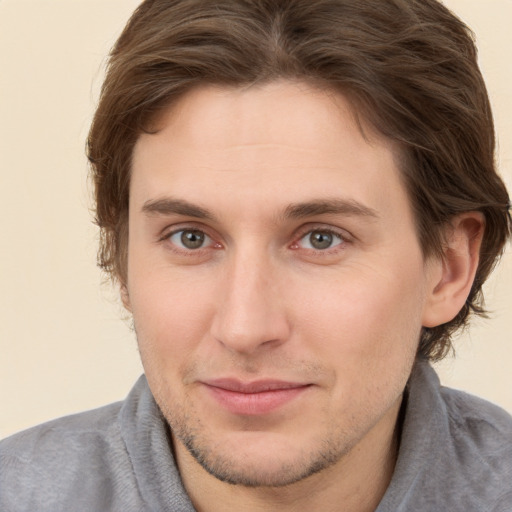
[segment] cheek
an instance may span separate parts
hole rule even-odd
[[[421,276],[418,266],[404,264],[400,271],[381,273],[369,267],[348,271],[342,279],[337,279],[316,287],[316,292],[302,295],[300,316],[302,328],[307,331],[306,338],[318,340],[318,346],[312,350],[328,351],[331,358],[340,360],[348,368],[354,367],[355,363],[377,366],[387,364],[392,360],[406,357],[405,352],[415,351],[421,328],[421,315],[424,301]]]
[[[144,365],[161,368],[171,366],[185,366],[199,344],[205,339],[213,314],[213,303],[211,289],[203,279],[185,278],[168,271],[162,272],[156,267],[150,271],[134,273],[129,278],[129,291],[131,307],[139,346]]]

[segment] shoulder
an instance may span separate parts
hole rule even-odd
[[[121,417],[125,401],[108,405],[100,408],[54,420],[18,433],[0,442],[0,510],[22,512],[57,512],[67,510],[122,510],[127,512],[138,509],[139,498],[134,473],[121,431]]]
[[[102,488],[94,480],[105,475],[105,465],[108,460],[108,453],[120,446],[116,418],[120,409],[120,404],[114,404],[99,409],[54,420],[18,433],[0,442],[0,509],[12,511],[45,510],[64,510],[59,507],[69,500],[66,506],[76,510],[85,510],[79,506],[81,488],[94,486],[97,490]],[[75,494],[77,501],[72,505],[71,494]]]
[[[504,512],[512,509],[512,417],[502,409],[486,401],[463,392],[442,387],[434,370],[427,363],[417,362],[410,380],[398,458],[392,482],[378,512],[407,512],[411,510],[449,510],[455,512]]]
[[[46,452],[51,452],[53,456],[70,458],[71,454],[86,451],[95,451],[97,444],[115,436],[116,420],[121,407],[121,402],[96,409],[56,419],[20,432],[0,441],[0,456],[3,463],[8,458],[22,462],[45,456]],[[91,444],[92,440],[97,440]]]
[[[138,512],[142,510],[193,510],[181,482],[169,444],[167,427],[143,375],[133,387],[124,401],[86,412],[61,418],[21,432],[0,442],[0,511],[5,512],[23,512],[106,511]]]
[[[440,394],[446,406],[446,410],[450,432],[454,440],[466,449],[470,448],[474,455],[480,454],[486,461],[489,457],[497,457],[501,460],[506,460],[507,456],[512,460],[512,417],[503,409],[487,401],[464,392],[448,388],[441,387]]]
[[[493,512],[503,512],[511,510],[512,504],[512,417],[500,407],[482,399],[461,391],[441,387],[441,395],[446,406],[447,425],[452,441],[449,452],[451,460],[448,466],[453,471],[458,471],[457,488],[460,503],[469,502],[468,494],[475,494],[473,500],[481,507]]]

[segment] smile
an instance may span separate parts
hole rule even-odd
[[[271,380],[244,383],[235,379],[219,379],[203,383],[210,394],[216,401],[220,405],[233,414],[253,416],[267,414],[283,406],[303,394],[312,385],[308,384],[295,383]]]

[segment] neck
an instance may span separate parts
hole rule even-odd
[[[282,487],[249,487],[227,484],[212,476],[201,467],[179,440],[173,439],[177,462],[184,485],[195,507],[198,512],[219,512],[227,510],[244,510],[244,512],[262,512],[279,510],[283,512],[295,512],[307,510],[320,510],[327,512],[344,510],[352,512],[374,512],[389,485],[394,470],[398,449],[398,424],[401,398],[383,419],[375,425],[355,446],[333,465],[296,483]]]

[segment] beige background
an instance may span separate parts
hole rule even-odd
[[[104,58],[138,0],[0,0],[0,426],[0,437],[45,420],[124,398],[141,369],[134,337],[123,317],[115,293],[101,283],[101,275],[94,265],[97,235],[88,210],[90,204],[84,143],[101,80]],[[480,321],[457,342],[457,359],[444,362],[440,370],[444,382],[486,397],[512,411],[511,377],[512,351],[512,256],[510,248],[497,274],[488,287],[488,305],[495,311],[493,321]],[[476,32],[483,71],[487,78],[500,140],[500,168],[511,190],[512,180],[512,62],[509,55],[512,48],[512,0],[446,0],[446,4],[457,12]]]

